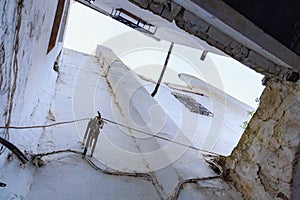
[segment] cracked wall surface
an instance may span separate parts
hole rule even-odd
[[[144,9],[149,10],[155,14],[159,15],[167,20],[171,22],[174,21],[178,27],[195,36],[205,41],[210,45],[215,47],[221,50],[232,57],[250,68],[256,71],[269,77],[279,77],[282,79],[290,81],[297,81],[299,78],[299,72],[293,69],[279,65],[278,63],[275,63],[261,55],[254,50],[240,43],[230,36],[226,34],[221,30],[217,27],[213,26],[203,19],[194,14],[193,12],[174,2],[176,1],[158,0],[128,0],[135,4]]]
[[[299,196],[299,168],[297,168],[299,164],[300,134],[300,98],[300,81],[295,83],[283,82],[272,78],[267,84],[266,88],[261,97],[260,101],[260,105],[253,117],[244,133],[242,138],[232,154],[227,158],[224,166],[227,171],[227,176],[228,180],[233,182],[239,191],[243,191],[244,195],[246,199],[275,199],[276,197],[280,199],[297,199]]]
[[[58,54],[61,49],[61,45],[56,45],[54,49],[47,54],[47,49],[56,7],[57,1],[16,0],[12,1],[4,0],[0,2],[0,99],[0,122],[1,126],[43,123],[49,111],[42,106],[50,105],[50,101],[55,89],[47,91],[47,87],[55,84],[57,73],[53,71],[52,66]],[[25,145],[30,144],[33,149],[37,148],[37,143],[38,133],[42,132],[41,130],[33,131],[17,131],[9,129],[1,129],[0,136],[5,138],[16,145],[22,150]],[[14,187],[27,188],[26,184],[27,178],[25,174],[20,174],[18,183]],[[3,147],[0,156],[0,168],[5,164],[7,152]],[[13,194],[13,188],[8,188],[7,190]],[[6,171],[0,171],[1,178]],[[30,138],[31,135],[35,135],[34,139]]]
[[[54,82],[56,76],[51,67],[57,56],[61,48],[58,44],[56,49],[47,54],[47,48],[52,24],[54,17],[56,6],[55,1],[51,1],[46,4],[40,1],[25,1],[21,0],[13,1],[9,1],[5,0],[0,3],[1,16],[0,49],[0,95],[1,101],[0,114],[1,116],[0,121],[2,125],[6,125],[20,123],[27,120],[34,114],[34,108],[39,105],[31,103],[38,103],[41,98],[40,93],[41,93],[43,84],[49,83],[49,79],[54,78]],[[24,116],[14,117],[12,116],[18,116],[21,111],[25,111]]]
[[[0,36],[1,34],[0,43],[0,92],[1,104],[4,106],[1,106],[0,111],[1,118],[0,119],[1,124],[8,124],[10,120],[11,110],[10,108],[12,104],[10,100],[14,94],[12,90],[12,83],[14,79],[15,74],[12,67],[14,62],[15,46],[14,38],[17,33],[17,26],[19,27],[18,23],[19,19],[18,6],[17,2],[10,3],[6,0],[1,2],[0,6],[1,14],[1,25]],[[1,136],[7,138],[8,136],[7,131],[1,132]]]

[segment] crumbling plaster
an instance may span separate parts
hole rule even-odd
[[[40,109],[42,101],[44,106],[50,106],[55,87],[46,87],[51,85],[55,85],[57,73],[53,71],[52,66],[63,46],[59,44],[51,51],[47,55],[47,48],[56,9],[57,1],[16,0],[12,1],[4,0],[0,2],[0,73],[0,121],[1,125],[20,125],[36,123],[44,123],[48,112],[46,109]],[[24,131],[17,131],[6,129],[0,131],[0,136],[5,137],[22,149],[27,145],[31,146],[33,151],[38,148],[37,142],[42,130],[32,131],[28,130]],[[16,175],[19,179],[15,187],[25,188],[29,187],[27,182],[30,178],[21,173]],[[0,153],[0,168],[7,162],[6,157],[8,151]],[[7,172],[3,169],[0,173],[0,177]],[[14,193],[13,188],[8,188],[7,191]],[[25,194],[19,193],[17,198],[21,198]],[[31,139],[31,135],[35,135],[36,140]],[[53,88],[53,90],[47,90],[47,88]]]
[[[44,84],[54,84],[56,79],[57,75],[52,69],[53,64],[63,45],[58,45],[52,51],[47,54],[47,48],[51,30],[52,23],[54,19],[56,5],[52,0],[47,3],[40,1],[25,1],[21,0],[15,1],[9,1],[5,0],[0,3],[1,13],[1,17],[0,64],[0,78],[1,108],[0,112],[1,116],[1,124],[9,125],[14,118],[13,123],[19,123],[26,122],[34,112],[34,107],[38,106],[39,99],[43,98],[48,99],[43,95],[41,96]],[[24,113],[24,116],[20,116],[20,113]],[[35,90],[29,89],[30,88],[35,88]]]
[[[235,184],[239,191],[243,191],[246,199],[273,199],[277,197],[283,199],[293,199],[292,196],[299,192],[299,177],[295,175],[300,172],[298,167],[299,163],[300,131],[300,98],[300,81],[294,83],[281,81],[277,79],[271,79],[268,83],[261,97],[259,107],[245,131],[241,140],[233,152],[231,156],[227,157],[224,166],[227,171],[226,178]]]

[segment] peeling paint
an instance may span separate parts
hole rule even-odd
[[[17,14],[15,31],[14,46],[14,51],[13,56],[12,67],[11,67],[13,76],[13,78],[14,76],[12,85],[10,89],[8,109],[7,117],[5,126],[9,126],[10,125],[11,117],[13,106],[14,97],[17,85],[18,73],[18,59],[19,41],[19,34],[21,23],[22,17],[21,13],[22,15],[23,0],[19,0],[21,1],[18,1],[17,10]],[[8,136],[8,129],[6,129],[7,133],[6,133]]]

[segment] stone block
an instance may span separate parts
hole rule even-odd
[[[198,31],[201,30],[199,31],[207,32],[210,26],[209,24],[200,18],[198,18],[196,25]]]
[[[215,46],[215,45],[217,41],[216,40],[212,38],[208,35],[208,36],[207,40],[208,44]]]
[[[182,8],[182,7],[177,4],[173,2],[172,2],[166,7],[165,8],[162,13],[161,16],[171,22],[174,20],[174,19],[178,14]]]
[[[195,35],[201,39],[204,40],[206,40],[208,36],[207,35],[206,33],[198,30]]]
[[[171,9],[171,13],[174,17],[178,15],[177,14],[181,11],[182,7],[179,5],[173,2],[171,2],[170,5]]]
[[[208,33],[209,37],[210,37],[222,43],[226,46],[230,45],[232,43],[233,39],[228,36],[224,33],[217,29],[213,27],[210,27],[208,31]]]
[[[232,57],[238,61],[242,61],[244,57],[245,56],[241,53],[238,53],[232,56]]]
[[[198,17],[198,21],[196,23],[194,22],[185,22],[184,27],[184,29],[188,31],[190,33],[194,35],[195,35],[200,31],[204,33],[208,30],[209,26],[209,24],[208,24],[199,18]]]
[[[183,19],[182,18],[177,16],[176,18],[175,16],[175,22],[178,27],[182,29],[183,29],[185,23]]]
[[[224,50],[226,47],[222,42],[217,41],[215,45],[218,49]]]
[[[167,4],[168,4],[170,0],[148,0],[155,4],[159,4],[167,6]]]
[[[251,64],[256,71],[260,72],[269,71],[274,68],[275,70],[275,64],[262,56],[253,51],[249,51],[248,57],[243,61],[247,64]]]
[[[249,52],[249,49],[247,47],[243,46],[242,45],[241,52],[242,54],[246,56],[248,56]]]
[[[185,10],[183,14],[183,19],[184,21],[189,23],[196,24],[197,20],[198,22],[198,17],[194,14],[187,10]]]
[[[129,0],[129,1],[142,7],[143,8],[148,8],[150,2],[148,1],[150,0]]]
[[[239,54],[240,52],[241,45],[235,41],[232,41],[229,46],[228,44],[224,50],[226,53],[232,56],[236,54]]]
[[[193,35],[197,33],[197,29],[195,28],[195,24],[190,24],[192,23],[185,22],[183,26],[183,29],[187,31],[188,33],[193,34]]]
[[[167,20],[171,22],[173,21],[174,17],[175,16],[172,16],[170,11],[168,9],[164,9],[161,15],[161,17],[162,17]]]
[[[278,65],[274,65],[273,70],[276,72],[280,73],[282,71],[282,67]]]
[[[150,5],[149,9],[154,13],[160,15],[161,15],[163,10],[164,10],[165,5],[158,3],[154,2],[153,1]]]
[[[234,49],[230,46],[226,46],[226,48],[224,50],[226,53],[232,56],[234,55],[233,50]]]
[[[240,45],[238,45],[234,48],[232,48],[232,52],[234,55],[237,54],[242,54],[241,50],[242,46],[243,45],[238,44]]]

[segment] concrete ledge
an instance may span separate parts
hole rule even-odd
[[[149,93],[144,87],[139,77],[119,60],[116,57],[112,51],[105,47],[98,46],[96,54],[100,56],[99,59],[104,65],[102,66],[106,74],[107,79],[110,84],[118,102],[124,114],[129,125],[134,128],[148,132],[150,131],[153,134],[157,134],[166,129],[177,130],[170,139],[187,144],[191,143],[189,139],[171,119],[159,104]],[[185,149],[180,146],[172,144],[166,146],[165,141],[157,140],[158,144],[160,144],[162,148],[166,148],[166,154],[171,154],[166,157],[174,158],[173,152],[172,155],[168,149],[169,148],[177,148],[181,150]],[[137,133],[138,138],[142,136]],[[139,117],[142,121],[140,123]]]
[[[126,66],[116,59],[112,59],[111,63],[106,63],[102,66],[105,71],[107,71],[106,77],[112,89],[114,96],[122,111],[129,127],[147,132],[148,133],[168,138],[173,141],[189,145],[191,144],[192,138],[194,133],[183,133],[179,126],[173,121],[155,99],[147,91],[137,75]],[[137,132],[131,129],[132,136],[134,137],[145,160],[151,171],[153,171],[166,192],[167,196],[172,195],[178,182],[186,174],[183,174],[182,166],[174,164],[184,155],[186,156],[187,148],[185,147]],[[99,60],[106,60],[106,53],[110,58],[115,57],[112,51],[104,47],[99,46],[98,45],[96,55],[100,55]],[[199,156],[197,152],[193,151],[189,151],[188,156],[193,156],[188,159],[195,159],[193,163],[199,166],[207,165],[200,160],[195,158]],[[168,132],[168,134],[163,134],[160,132]]]

